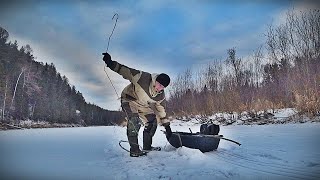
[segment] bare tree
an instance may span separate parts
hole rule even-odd
[[[267,33],[267,40],[266,45],[267,43],[267,48],[269,55],[270,58],[269,59],[270,63],[277,62],[279,62],[280,61],[278,55],[277,50],[277,46],[276,33],[273,26],[271,25],[269,25]]]
[[[4,120],[5,112],[6,101],[7,91],[7,86],[8,82],[6,77],[6,80],[4,94],[3,106],[2,111],[2,120]]]
[[[241,85],[241,72],[242,64],[242,60],[241,58],[237,58],[236,56],[236,52],[235,48],[230,48],[232,49],[228,49],[228,57],[226,61],[227,64],[231,66],[234,72],[234,74],[236,78],[236,85],[239,86]]]
[[[279,49],[280,59],[284,59],[289,60],[289,43],[287,27],[286,25],[281,25],[276,29],[277,37],[277,41],[278,41],[276,45],[277,45],[278,49]]]
[[[253,71],[254,80],[256,87],[257,88],[258,88],[262,78],[262,62],[261,62],[263,58],[262,47],[263,47],[262,44],[259,48],[254,51],[253,60],[253,69],[252,67]]]
[[[25,69],[26,68],[22,68],[21,72],[18,77],[16,82],[15,87],[13,94],[12,101],[11,102],[10,109],[12,109],[14,100],[15,98],[15,96],[17,88],[21,75],[24,73]]]

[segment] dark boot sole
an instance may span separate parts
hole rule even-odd
[[[134,157],[147,156],[147,152],[144,151],[144,152],[140,154],[130,153],[130,157]]]

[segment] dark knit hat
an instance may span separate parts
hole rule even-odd
[[[165,87],[167,87],[168,86],[170,82],[170,77],[166,74],[162,73],[158,75],[156,79],[157,83],[158,82]]]

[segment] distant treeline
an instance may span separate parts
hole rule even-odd
[[[319,10],[300,11],[289,10],[286,15],[286,21],[280,25],[270,25],[266,31],[266,42],[256,49],[251,56],[244,58],[237,57],[236,48],[231,48],[226,51],[226,59],[219,59],[194,72],[189,69],[178,76],[171,85],[170,93],[170,97],[168,101],[168,109],[170,113],[180,116],[185,116],[201,114],[204,115],[210,115],[214,112],[227,112],[258,111],[270,109],[294,107],[302,114],[306,114],[310,116],[320,115],[320,14]]]
[[[29,119],[37,121],[45,121],[55,123],[73,123],[87,125],[110,125],[123,119],[123,114],[118,111],[109,111],[101,108],[96,105],[92,104],[86,102],[83,96],[75,87],[70,85],[66,76],[62,76],[56,69],[54,65],[35,61],[33,56],[31,47],[28,45],[23,46],[19,49],[17,41],[13,42],[8,42],[9,33],[5,29],[0,27],[0,119],[3,123],[15,120],[25,120]]]

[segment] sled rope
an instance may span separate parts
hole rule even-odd
[[[238,142],[227,138],[225,138],[221,136],[212,136],[215,138],[221,139],[232,142],[240,146],[241,146],[241,143]]]
[[[202,135],[204,136],[211,137],[219,139],[221,139],[232,142],[240,146],[241,146],[241,143],[238,142],[227,138],[224,138],[223,135]]]
[[[122,146],[121,143],[126,142],[128,143],[128,141],[120,140],[119,142],[119,146],[124,150],[128,152],[130,152],[130,151]]]
[[[125,148],[120,144],[125,143],[129,143],[129,141],[121,140],[119,142],[119,146],[124,150],[128,152],[131,152],[127,149]],[[134,143],[132,143],[138,145],[142,150],[142,147],[138,144]]]

